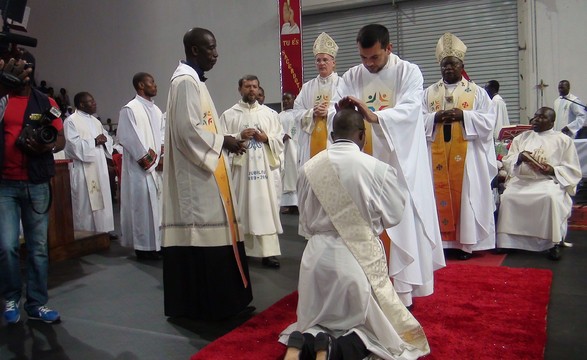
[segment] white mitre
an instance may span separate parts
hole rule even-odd
[[[465,52],[466,54],[467,47],[458,37],[451,33],[447,32],[439,39],[436,48],[436,58],[439,63],[446,57],[453,56],[459,59],[464,62]]]
[[[330,55],[335,59],[339,48],[335,41],[326,33],[322,32],[317,38],[314,43],[313,48],[313,52],[314,56],[321,53]]]

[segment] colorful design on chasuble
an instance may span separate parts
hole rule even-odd
[[[375,90],[365,94],[364,100],[369,109],[374,112],[376,111],[380,111],[393,106],[391,102],[392,95],[391,91],[381,90]],[[372,126],[369,122],[365,121],[365,129],[366,141],[362,152],[372,155],[373,153]]]
[[[467,148],[467,142],[464,138],[464,129],[461,122],[452,122],[450,126],[451,135],[449,142],[445,142],[444,130],[447,124],[441,123],[435,125],[435,139],[431,146],[433,175],[436,202],[440,228],[443,241],[459,241],[458,229],[460,221],[462,186],[465,168]],[[445,103],[447,99],[445,86],[442,82],[438,83],[433,87],[428,96],[429,111],[436,112],[447,108],[458,108],[462,110],[472,110],[476,91],[476,85],[467,81],[461,81],[450,95],[450,104]]]

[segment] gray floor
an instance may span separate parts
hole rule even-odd
[[[19,324],[11,326],[0,323],[0,360],[19,359],[126,359],[156,360],[165,359],[187,359],[205,345],[236,327],[248,318],[240,318],[218,323],[210,323],[181,320],[170,321],[163,314],[161,262],[140,262],[135,259],[133,253],[114,242],[109,251],[52,264],[50,271],[50,305],[62,313],[62,322],[55,326],[24,319]],[[584,277],[587,272],[587,245],[583,233],[575,232],[568,237],[576,246],[565,250],[561,262],[548,261],[543,254],[516,252],[508,255],[504,266],[548,268],[553,270],[554,276],[548,319],[548,340],[545,359],[580,359],[587,351],[585,336],[587,332],[587,282]],[[254,295],[253,303],[258,313],[296,289],[299,263],[305,242],[297,235],[297,216],[282,216],[285,234],[281,238],[282,253],[280,270],[263,269],[259,260],[252,259],[249,264]]]

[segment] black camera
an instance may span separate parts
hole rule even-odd
[[[24,152],[27,153],[31,153],[29,148],[27,146],[27,139],[31,139],[37,143],[44,145],[53,143],[57,140],[58,132],[56,128],[52,124],[53,120],[61,116],[61,111],[55,107],[49,107],[44,113],[43,112],[38,120],[39,126],[32,126],[26,123],[16,141],[16,146]]]

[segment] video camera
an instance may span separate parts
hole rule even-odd
[[[57,140],[58,132],[56,128],[52,124],[53,120],[61,116],[61,111],[57,108],[52,106],[42,113],[39,119],[39,126],[35,127],[26,124],[22,129],[16,141],[16,146],[24,152],[27,153],[31,153],[27,145],[27,139],[31,139],[37,143],[44,145],[53,143]]]
[[[23,21],[27,0],[0,0],[0,10],[2,14],[3,24],[2,30],[0,33],[0,53],[2,58],[6,61],[10,58],[14,58],[18,60],[20,56],[17,46],[20,45],[32,47],[37,47],[37,39],[23,35],[11,33],[10,28],[9,19],[13,21],[19,22]],[[0,83],[8,89],[16,89],[24,84],[21,79],[11,74],[0,72]],[[24,27],[15,27],[19,29],[26,31]],[[27,66],[34,66],[34,64],[28,65]]]

